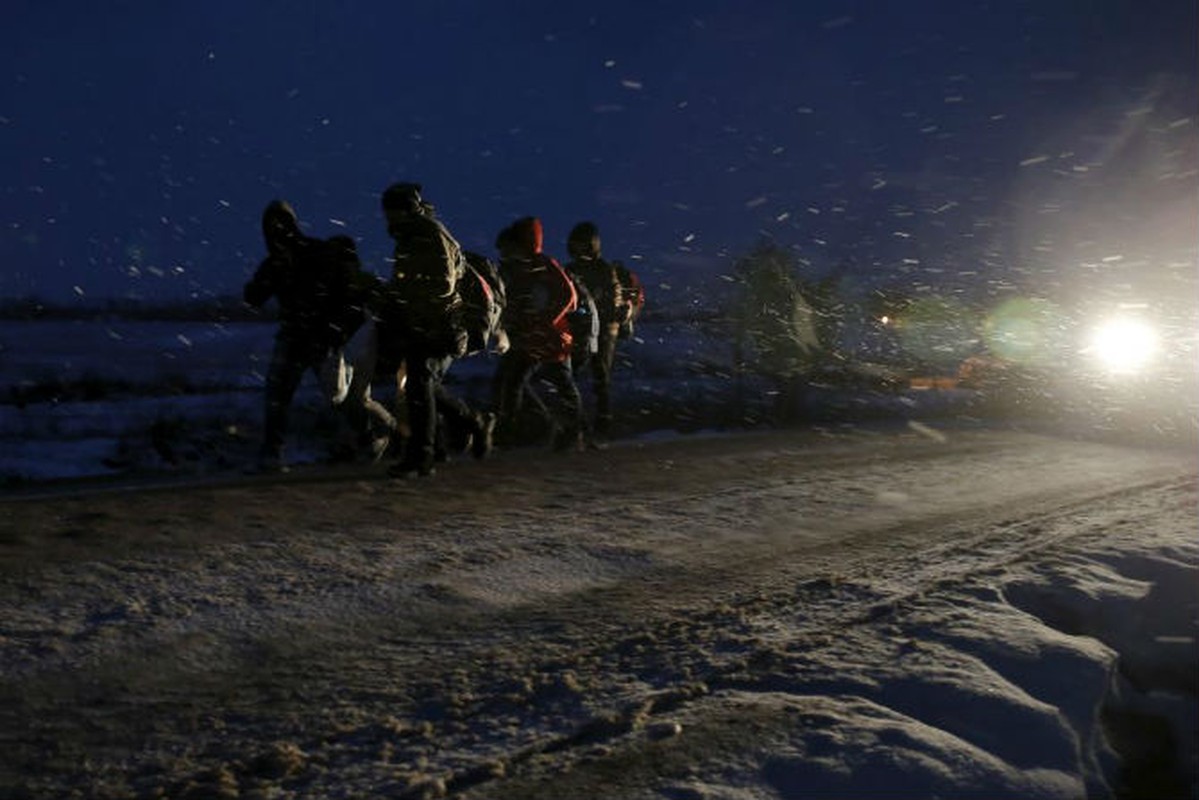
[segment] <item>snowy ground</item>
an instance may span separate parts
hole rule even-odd
[[[1193,450],[1108,444],[974,426],[923,423],[623,442],[603,452],[556,458],[520,451],[483,462],[455,462],[430,481],[390,482],[376,467],[300,470],[283,479],[232,480],[141,489],[90,489],[5,501],[0,536],[0,785],[15,797],[369,797],[769,799],[812,797],[1196,797],[1199,717],[1196,672],[1199,470]]]

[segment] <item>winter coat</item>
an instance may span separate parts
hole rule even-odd
[[[347,236],[335,236],[325,240],[295,233],[284,240],[267,243],[271,254],[261,261],[250,281],[244,286],[243,297],[247,304],[260,309],[273,297],[279,305],[280,335],[321,348],[336,348],[344,345],[366,318],[366,309],[377,286],[377,278],[362,270],[353,240]]]
[[[570,358],[573,340],[569,315],[577,308],[578,297],[573,283],[558,262],[542,252],[543,230],[540,220],[535,217],[524,217],[509,226],[499,237],[505,242],[500,268],[507,295],[502,324],[509,337],[511,349],[539,363],[563,362]]]
[[[457,286],[466,273],[466,263],[458,243],[441,222],[427,214],[412,213],[392,222],[388,229],[395,242],[392,277],[384,290],[383,315],[389,329],[400,331],[405,339],[437,354],[459,356],[466,351],[466,333],[462,319],[462,303]]]
[[[507,291],[507,305],[504,310],[503,323],[513,351],[522,352],[538,363],[562,362],[571,356],[573,341],[569,317],[577,306],[577,295],[571,282],[559,264],[552,258],[543,254],[537,254],[530,258],[508,258],[501,265]]]
[[[601,326],[619,325],[628,315],[628,308],[623,296],[622,288],[615,265],[601,258],[577,258],[565,266],[569,273],[580,279],[594,298]]]
[[[602,325],[601,318],[596,301],[584,280],[566,267],[562,267],[574,287],[577,295],[576,309],[568,316],[573,339],[572,356],[576,364],[584,362],[592,355],[598,351]],[[616,325],[611,323],[609,334],[615,336]]]

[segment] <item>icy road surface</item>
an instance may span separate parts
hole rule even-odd
[[[1194,758],[1193,721],[1167,703],[1160,715],[1178,730],[1153,746],[1168,763],[1144,767],[1135,745],[1099,720],[1135,706],[1133,693],[1186,699],[1196,653],[1194,593],[1196,554],[1197,465],[1194,454],[997,431],[938,431],[915,428],[778,433],[623,444],[603,452],[561,457],[526,451],[448,465],[432,480],[395,482],[374,466],[186,486],[67,491],[41,498],[8,498],[0,507],[0,786],[16,797],[159,797],[784,798],[890,790],[896,796],[1103,797],[1136,780],[1183,788]],[[1167,610],[1145,622],[1144,603],[1154,598]],[[1118,651],[1135,637],[1141,663]]]

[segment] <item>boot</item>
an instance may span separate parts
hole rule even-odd
[[[477,415],[477,429],[472,436],[471,449],[473,456],[477,459],[483,459],[490,455],[494,446],[494,434],[497,418],[495,414],[490,412],[485,412]]]
[[[388,476],[395,478],[428,477],[435,475],[435,455],[432,448],[411,447],[411,441],[406,441],[403,456],[388,469]]]

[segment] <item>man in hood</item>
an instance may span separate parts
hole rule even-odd
[[[244,302],[258,309],[274,297],[279,307],[279,327],[266,380],[263,442],[259,454],[260,471],[284,471],[283,450],[289,422],[289,408],[304,373],[310,370],[320,377],[323,366],[331,359],[342,363],[342,348],[367,317],[366,309],[378,280],[362,270],[353,239],[345,235],[321,239],[302,233],[294,210],[286,201],[272,200],[262,213],[262,230],[267,254],[243,289]]]
[[[403,458],[389,470],[393,476],[432,475],[437,458],[438,413],[453,419],[447,420],[470,429],[475,436],[490,439],[489,421],[449,394],[441,384],[451,363],[467,351],[467,332],[463,322],[463,306],[458,286],[468,269],[459,243],[434,215],[432,205],[423,199],[419,183],[396,183],[386,189],[381,199],[388,231],[395,243],[392,276],[384,291],[385,300],[379,327],[379,346],[395,364],[403,361],[408,375],[405,394],[410,432]]]
[[[578,301],[574,286],[560,265],[542,251],[544,228],[537,217],[524,217],[513,223],[497,239],[503,246],[500,269],[507,289],[507,304],[504,310],[503,322],[511,346],[501,362],[499,387],[500,405],[497,437],[509,443],[513,441],[529,381],[535,374],[552,384],[556,394],[554,448],[560,450],[577,450],[582,440],[582,411],[580,398],[571,369],[572,336],[569,318]]]

